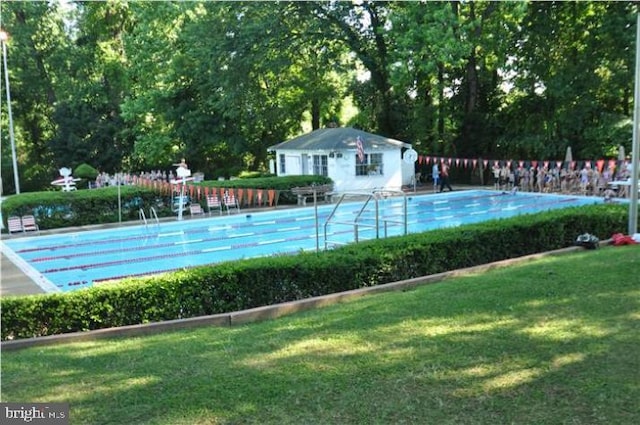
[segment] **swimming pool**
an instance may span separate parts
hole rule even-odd
[[[335,205],[322,205],[317,207],[318,221],[313,206],[264,212],[257,212],[193,219],[149,225],[138,225],[110,229],[11,239],[2,241],[2,251],[7,256],[47,292],[70,291],[91,286],[98,283],[127,277],[148,275],[219,262],[277,254],[282,255],[325,248],[324,225]],[[440,194],[418,195],[407,195],[407,233],[413,233],[535,212],[602,202],[601,198],[531,193],[506,194],[494,191],[474,190]],[[374,204],[370,203],[363,211],[364,201],[342,203],[337,209],[332,224],[327,225],[327,239],[335,243],[352,243],[355,237],[353,219],[360,213],[358,233],[359,240],[376,238],[376,230],[372,224],[376,221]],[[378,221],[390,223],[387,228],[379,233],[381,237],[404,234],[404,226],[398,224],[404,214],[403,197],[391,197],[379,200]]]

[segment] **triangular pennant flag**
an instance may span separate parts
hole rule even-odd
[[[252,188],[248,188],[247,191],[247,198],[248,206],[252,206],[253,204],[253,190]]]
[[[273,202],[275,197],[275,190],[273,189],[269,189],[268,192],[268,198],[269,206],[273,206]]]
[[[242,206],[243,190],[242,188],[238,188],[238,194],[237,201],[240,206]]]

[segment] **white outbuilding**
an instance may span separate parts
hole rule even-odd
[[[411,144],[348,127],[319,129],[284,142],[272,146],[267,149],[275,154],[275,168],[278,176],[304,175],[321,175],[331,178],[334,183],[334,191],[385,189],[398,189],[414,183],[417,154],[412,148]]]

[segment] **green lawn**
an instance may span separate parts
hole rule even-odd
[[[267,322],[232,328],[204,328],[144,337],[87,342],[2,353],[2,401],[43,402],[70,402],[72,424],[425,424],[640,424],[640,246],[605,248],[538,260],[473,276],[460,277],[410,291],[383,294]]]

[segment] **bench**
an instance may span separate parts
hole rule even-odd
[[[291,190],[294,195],[297,195],[297,204],[302,206],[307,204],[308,198],[313,199],[315,192],[316,200],[318,200],[321,198],[326,202],[332,202],[333,189],[332,185],[317,185],[319,186],[295,187],[291,189]]]

